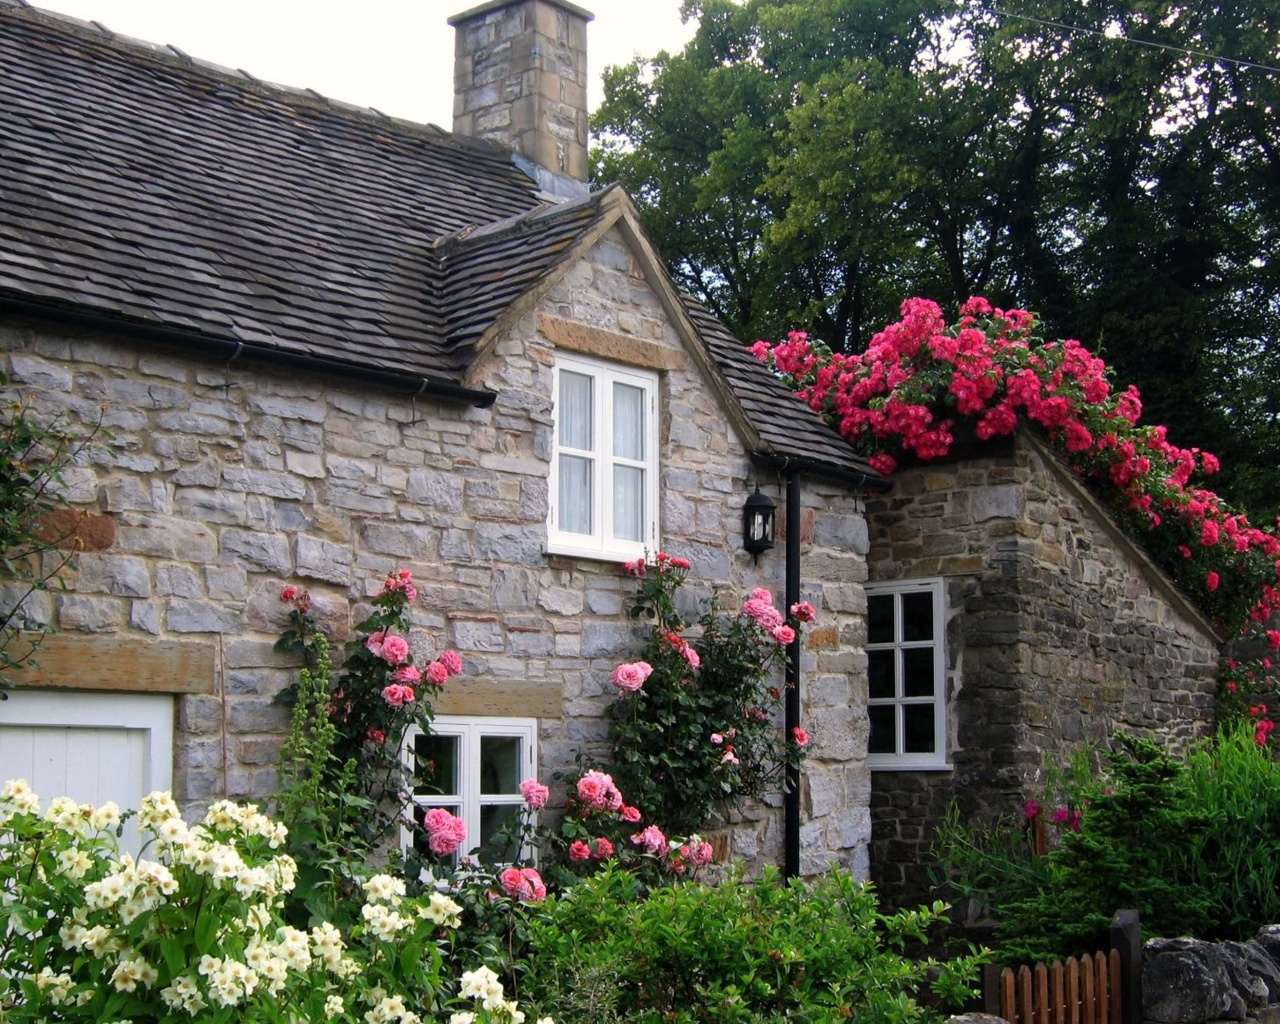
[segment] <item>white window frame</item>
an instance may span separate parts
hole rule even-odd
[[[931,578],[866,584],[865,591],[868,602],[868,627],[870,602],[873,597],[891,596],[894,601],[894,638],[891,642],[871,643],[869,636],[865,651],[892,651],[895,659],[895,695],[891,698],[871,698],[868,688],[868,708],[891,705],[895,707],[896,736],[894,753],[868,753],[868,766],[873,769],[892,770],[950,770],[947,752],[946,668],[945,645],[945,607],[943,579]],[[901,692],[904,680],[901,655],[904,650],[932,648],[935,691],[932,697],[904,697]],[[931,753],[904,752],[905,732],[903,706],[929,704],[934,706],[935,751]],[[926,641],[904,641],[903,635],[902,595],[928,593],[933,597],[934,638]]]
[[[659,548],[658,511],[658,405],[659,379],[657,373],[558,352],[555,363],[552,401],[554,425],[549,486],[548,553],[620,562],[632,560]],[[559,528],[559,470],[561,453],[593,459],[592,502],[592,534],[565,532]],[[560,432],[560,375],[565,370],[593,378],[592,427],[594,450],[588,451],[562,447]],[[643,433],[644,459],[639,462],[614,456],[611,450],[613,434],[613,408],[609,397],[616,382],[643,389],[646,403],[646,421]],[[612,501],[614,468],[620,465],[642,468],[645,473],[643,535],[638,542],[613,537],[614,510]]]
[[[518,737],[523,743],[521,781],[536,777],[538,719],[485,716],[436,716],[429,731],[433,735],[459,737],[458,758],[459,793],[446,795],[411,793],[410,799],[416,808],[425,810],[435,806],[458,806],[458,815],[466,825],[466,840],[458,852],[464,857],[481,842],[481,810],[482,806],[524,804],[521,793],[481,795],[479,773],[481,737],[492,736],[505,738]],[[411,773],[414,768],[414,741],[423,732],[416,725],[408,729],[402,742],[401,761]],[[405,825],[401,830],[401,849],[407,855],[412,852],[413,828]],[[530,851],[520,850],[523,859]]]

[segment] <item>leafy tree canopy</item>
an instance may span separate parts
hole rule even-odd
[[[1225,469],[1217,489],[1258,511],[1280,509],[1280,142],[1280,0],[1238,0],[1190,5],[1164,0],[1022,0],[999,7],[945,0],[687,0],[684,10],[700,27],[684,50],[609,69],[596,122],[596,180],[621,180],[640,204],[648,227],[678,278],[747,341],[801,328],[846,351],[859,351],[907,295],[929,295],[953,309],[971,295],[1038,310],[1050,334],[1080,338],[1141,388],[1150,420],[1169,425],[1171,439],[1219,453]]]

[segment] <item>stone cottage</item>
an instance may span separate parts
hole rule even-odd
[[[283,585],[307,586],[322,624],[340,641],[389,570],[411,569],[420,589],[412,643],[420,656],[455,647],[465,668],[437,699],[437,727],[460,764],[454,806],[479,836],[486,807],[519,800],[515,782],[571,766],[576,751],[602,739],[610,669],[635,649],[622,562],[660,547],[691,560],[701,595],[766,586],[783,598],[783,550],[754,559],[742,550],[743,505],[753,488],[793,498],[803,596],[822,611],[802,663],[803,720],[814,738],[794,819],[797,868],[809,873],[834,860],[866,873],[869,823],[862,660],[866,534],[861,495],[880,481],[837,437],[785,392],[707,312],[677,292],[621,189],[586,192],[585,12],[559,0],[500,0],[456,17],[459,133],[407,123],[277,86],[9,0],[0,0],[0,340],[10,393],[82,430],[99,423],[107,434],[65,481],[83,547],[65,588],[28,609],[58,629],[0,714],[0,774],[30,776],[38,792],[133,804],[149,788],[170,786],[190,812],[220,796],[267,798],[288,711],[273,699],[298,667],[271,647],[284,622]],[[732,853],[745,858],[781,859],[783,811],[763,807],[732,831]],[[480,796],[476,779],[486,758],[502,756],[503,793]]]
[[[420,586],[412,641],[419,656],[456,647],[465,669],[439,697],[437,728],[460,764],[454,805],[478,835],[484,807],[515,801],[518,777],[551,774],[603,736],[608,672],[634,649],[621,562],[658,547],[691,559],[701,595],[763,587],[819,606],[800,667],[800,716],[813,741],[796,799],[752,812],[727,835],[734,855],[811,873],[834,861],[873,876],[892,903],[924,896],[931,829],[952,795],[974,810],[1012,806],[1033,782],[1045,755],[1123,727],[1186,736],[1209,720],[1214,633],[1048,452],[1031,440],[900,473],[891,490],[704,310],[676,290],[620,188],[586,191],[585,11],[563,0],[496,0],[457,16],[455,131],[410,124],[262,81],[9,0],[0,0],[0,369],[39,413],[110,432],[65,482],[83,547],[65,589],[28,609],[59,629],[0,713],[0,775],[29,775],[39,792],[133,803],[147,789],[171,785],[190,812],[220,796],[268,797],[287,713],[273,698],[297,673],[271,646],[285,622],[281,586],[304,584],[326,629],[341,641],[389,570],[409,568]],[[779,500],[788,543],[753,560],[742,548],[742,507],[756,485]],[[510,791],[480,798],[474,779],[494,750],[506,757]]]

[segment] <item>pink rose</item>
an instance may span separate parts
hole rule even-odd
[[[808,602],[799,602],[791,606],[790,612],[793,617],[802,622],[813,622],[816,618],[816,610],[812,604]]]
[[[703,841],[696,841],[691,843],[692,847],[691,859],[696,866],[704,866],[712,861],[714,854],[714,849],[710,843]]]
[[[546,898],[546,887],[536,869],[510,867],[500,872],[499,881],[504,892],[510,897],[527,902],[536,902]]]
[[[1218,589],[1220,582],[1219,574],[1213,571],[1209,571],[1206,576],[1205,580],[1205,584],[1208,590],[1215,591]]]
[[[370,727],[366,733],[366,739],[372,743],[380,745],[385,743],[385,735],[383,731],[374,727]]]
[[[393,682],[408,686],[412,686],[418,684],[421,678],[421,673],[415,666],[409,665],[402,665],[393,671],[391,677]]]
[[[449,673],[447,669],[439,660],[428,663],[426,674],[428,680],[432,685],[441,686],[446,682],[449,677]]]
[[[623,570],[630,575],[637,577],[641,577],[645,574],[646,568],[645,558],[638,558],[633,561],[623,563]]]
[[[637,846],[641,846],[649,853],[655,855],[666,851],[668,845],[666,837],[657,826],[651,825],[642,831],[631,836],[631,842]]]
[[[775,627],[771,631],[771,635],[775,641],[784,646],[788,645],[795,641],[796,637],[795,631],[792,627],[785,625],[780,625]]]
[[[522,782],[519,787],[520,792],[528,805],[532,809],[540,809],[545,806],[549,798],[549,788],[541,784],[535,779],[529,779]]]
[[[680,648],[680,653],[688,664],[691,670],[697,670],[700,666],[700,656],[696,650],[687,643]]]
[[[810,738],[807,732],[801,727],[797,726],[792,728],[792,734],[796,744],[800,747],[804,747],[808,745]]]
[[[719,733],[713,733],[710,737],[710,742],[714,745],[721,745],[724,741],[723,735]]]
[[[280,600],[284,602],[289,602],[294,600],[298,594],[298,587],[290,585],[283,588],[280,595]]]
[[[689,560],[682,557],[672,557],[670,561],[670,566],[675,569],[684,570],[688,571],[691,567],[691,564]]]
[[[376,657],[381,657],[382,647],[387,634],[383,631],[376,631],[368,636],[365,641],[365,647]]]
[[[610,680],[613,685],[622,692],[633,693],[639,690],[652,672],[652,666],[645,661],[621,664],[613,670]]]
[[[392,683],[383,689],[382,695],[387,704],[395,708],[399,708],[415,701],[415,692],[411,686]]]
[[[1036,801],[1032,799],[1027,801],[1024,805],[1023,810],[1023,817],[1029,821],[1039,816],[1041,812],[1041,805]]]
[[[595,848],[592,855],[597,859],[602,860],[606,860],[614,856],[615,852],[614,846],[608,838],[600,837],[592,841]]]
[[[622,798],[611,777],[599,771],[592,770],[585,773],[577,784],[577,793],[580,800],[592,809],[603,810],[607,809],[616,810],[622,806]]]
[[[437,660],[443,665],[450,675],[456,675],[462,672],[463,665],[460,657],[455,650],[446,650],[440,654]]]
[[[752,591],[751,598],[753,600],[759,601],[767,605],[771,605],[773,600],[771,592],[766,588],[757,588]]]
[[[403,593],[410,604],[416,602],[418,594],[416,588],[413,584],[412,575],[409,571],[401,569],[386,579],[383,590],[384,593]]]
[[[424,825],[429,837],[429,847],[434,854],[443,857],[453,855],[466,839],[466,827],[463,821],[443,808],[433,808],[427,812],[424,818]]]
[[[382,640],[380,650],[375,653],[390,665],[398,665],[405,661],[409,654],[409,646],[403,637],[393,635],[386,637]]]
[[[624,805],[620,810],[620,816],[623,821],[630,823],[638,823],[641,819],[642,815],[638,808]]]
[[[726,763],[736,765],[741,763],[730,746],[725,752],[721,759],[722,764]]]
[[[570,860],[579,862],[588,860],[591,856],[591,851],[588,845],[579,840],[571,843],[568,849],[568,856]]]

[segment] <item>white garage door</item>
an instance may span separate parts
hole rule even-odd
[[[137,808],[142,797],[153,790],[168,790],[172,786],[173,698],[168,695],[113,694],[27,690],[8,692],[8,700],[0,702],[0,781],[25,777],[46,807],[51,798],[64,795],[81,802],[100,804],[112,799],[123,809]],[[125,847],[136,848],[136,835],[131,828],[126,834]]]

